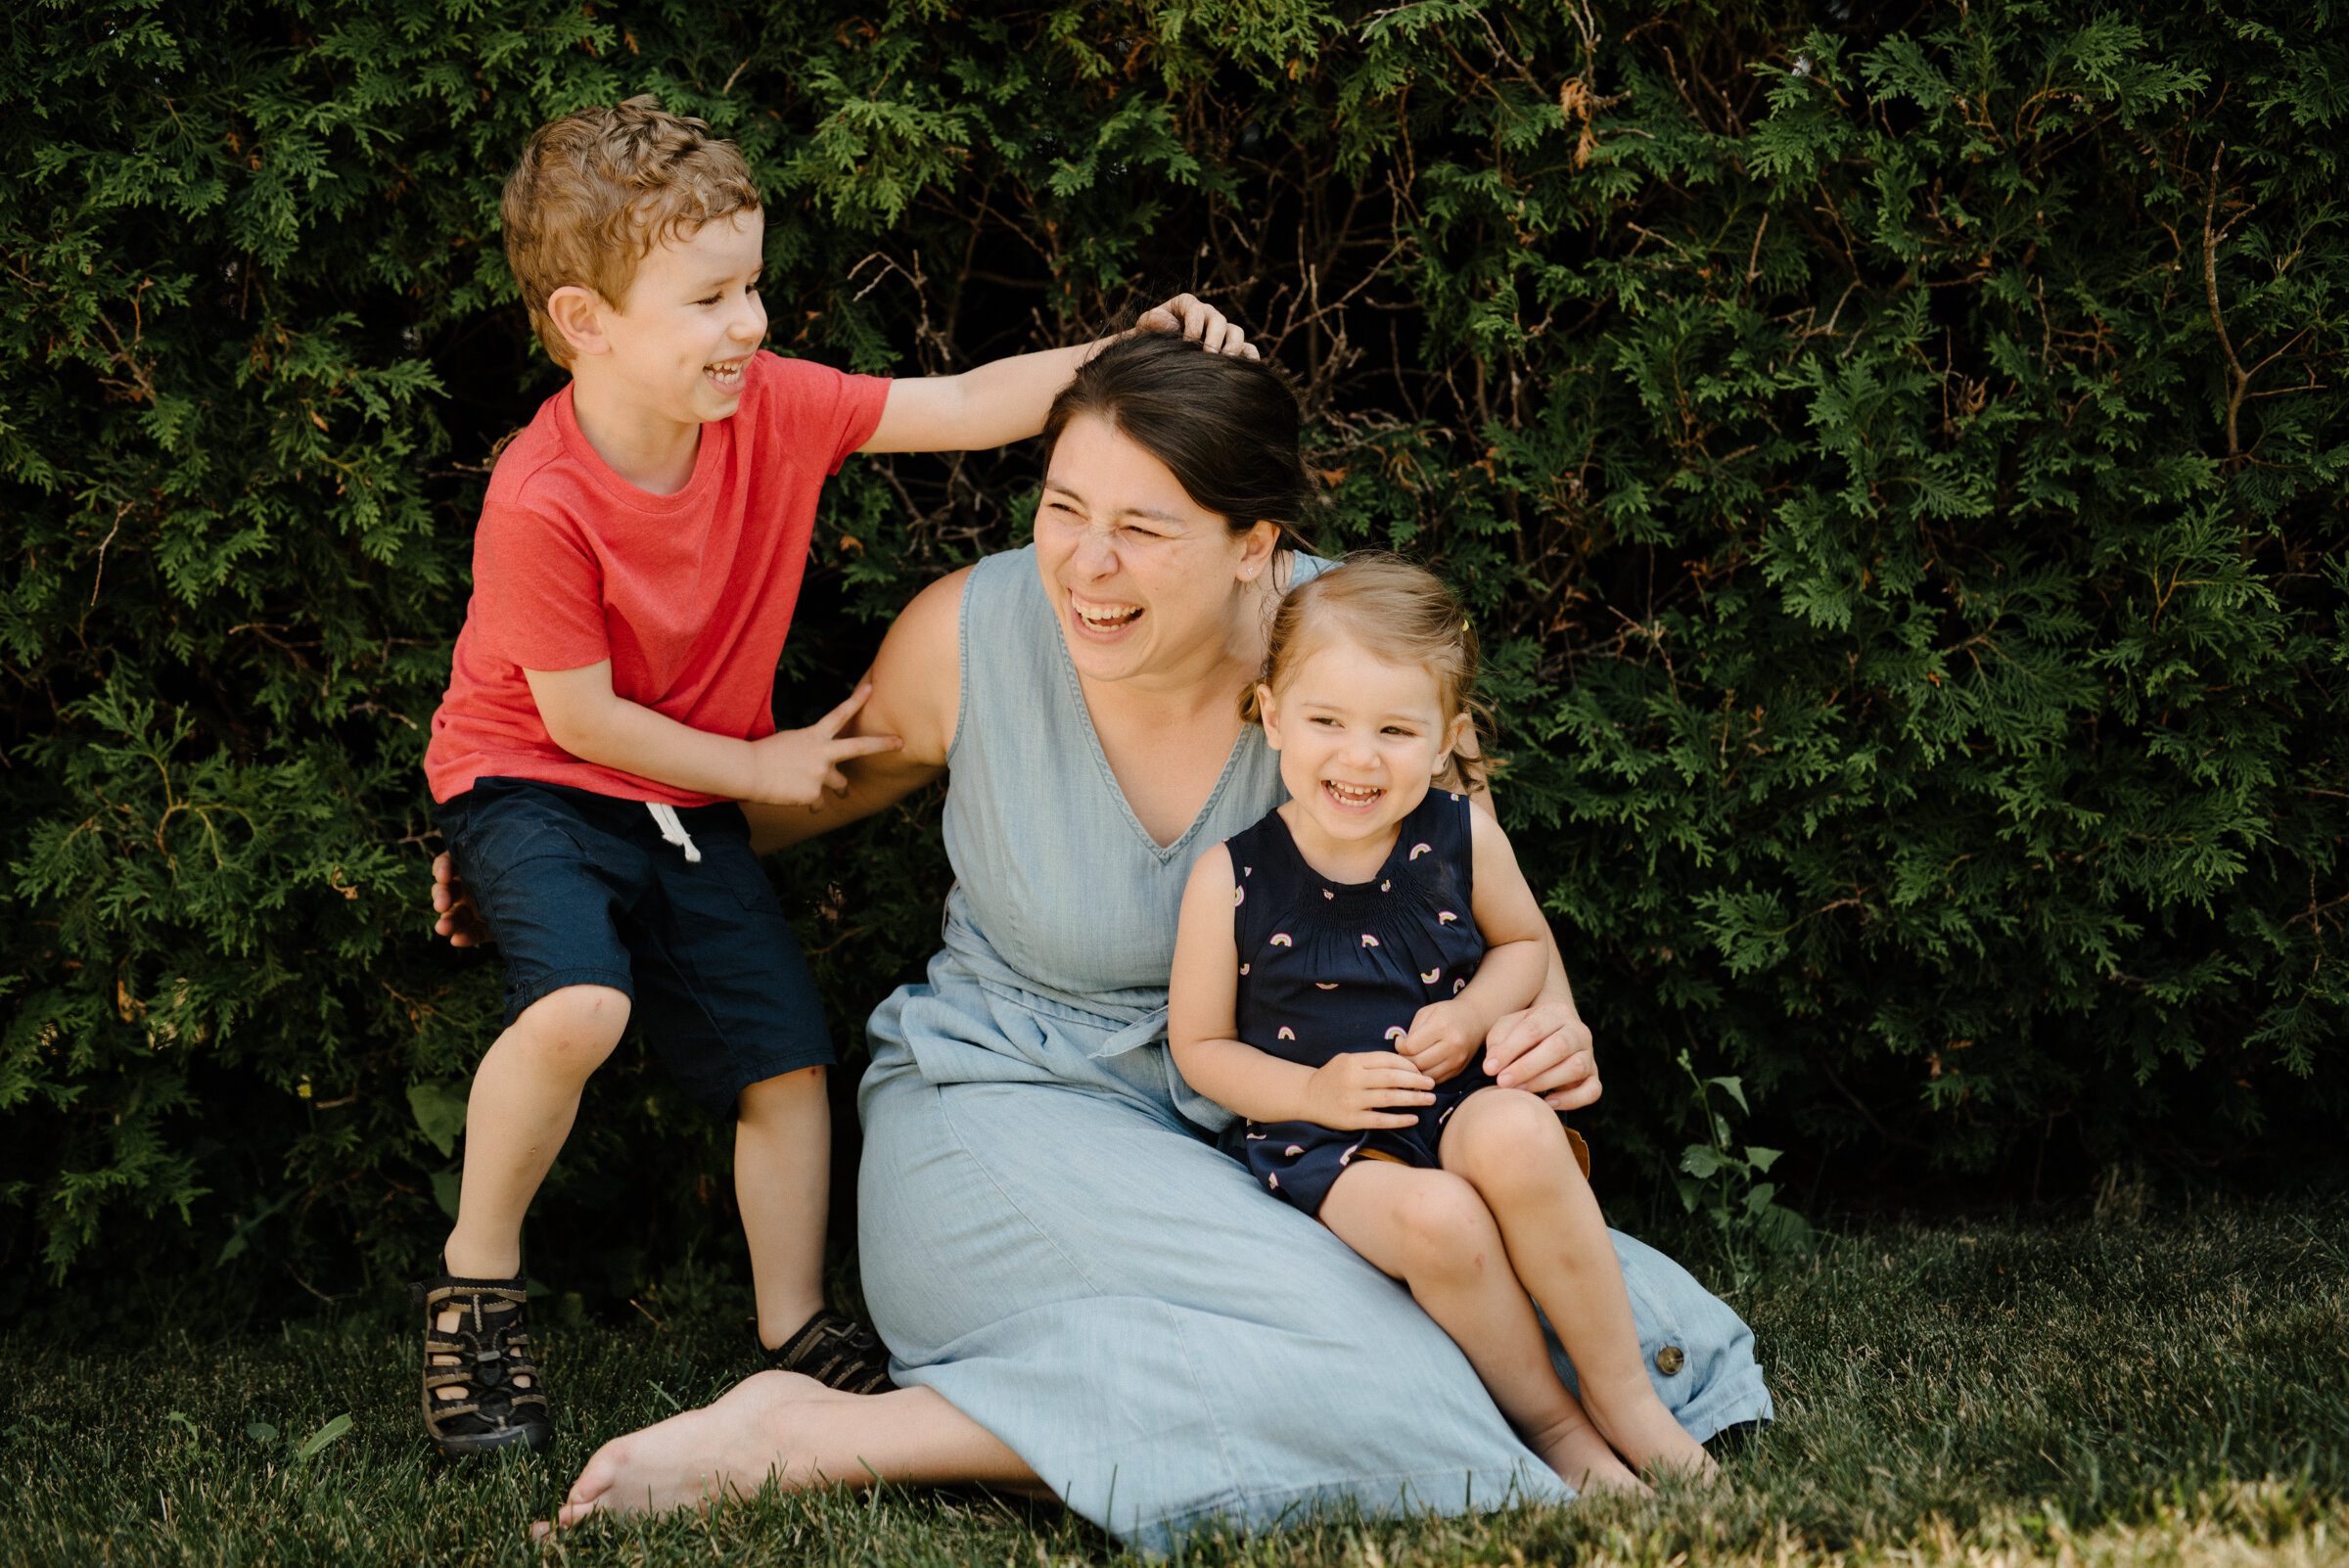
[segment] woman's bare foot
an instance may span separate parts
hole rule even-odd
[[[808,1423],[793,1419],[818,1406],[864,1398],[834,1391],[802,1374],[766,1370],[746,1379],[708,1407],[686,1411],[603,1445],[590,1458],[553,1521],[533,1525],[533,1538],[542,1538],[552,1529],[567,1529],[597,1513],[660,1512],[687,1505],[702,1506],[714,1496],[755,1494],[771,1476],[787,1487],[870,1479],[861,1475],[824,1475],[821,1456],[793,1437]]]
[[[1545,1463],[1579,1493],[1615,1493],[1641,1496],[1651,1495],[1651,1491],[1622,1460],[1599,1433],[1577,1412],[1577,1419],[1563,1420],[1546,1432],[1535,1434],[1529,1444]]]
[[[788,1490],[822,1485],[861,1486],[885,1480],[907,1485],[982,1484],[1042,1497],[1052,1496],[1019,1454],[928,1387],[907,1387],[870,1396],[838,1392],[800,1374],[771,1370],[753,1375],[705,1408],[688,1411],[606,1444],[592,1455],[554,1520],[533,1526],[533,1536],[569,1527],[598,1512],[633,1512],[704,1505],[712,1497],[755,1494],[770,1477]]]

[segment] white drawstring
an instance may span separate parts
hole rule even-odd
[[[698,864],[704,858],[691,837],[684,828],[673,807],[664,803],[646,802],[648,809],[659,828],[664,842],[682,848],[687,862]]]

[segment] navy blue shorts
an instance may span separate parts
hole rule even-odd
[[[565,987],[595,984],[629,995],[632,1019],[685,1094],[716,1114],[732,1115],[741,1089],[773,1077],[836,1061],[815,985],[750,842],[743,812],[733,804],[676,808],[677,819],[702,855],[690,863],[682,848],[666,842],[646,805],[555,784],[502,777],[478,779],[472,789],[435,807],[435,817],[481,914],[504,955],[507,1025],[537,1000]]]
[[[1305,1122],[1234,1123],[1239,1131],[1225,1145],[1270,1192],[1315,1218],[1333,1183],[1357,1157],[1382,1160],[1421,1169],[1441,1169],[1440,1144],[1450,1117],[1468,1096],[1497,1083],[1484,1069],[1481,1050],[1457,1075],[1437,1087],[1435,1103],[1417,1109],[1417,1122],[1406,1128],[1342,1131]]]

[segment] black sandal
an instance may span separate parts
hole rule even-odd
[[[423,1413],[427,1433],[442,1453],[457,1455],[520,1445],[536,1452],[552,1440],[552,1425],[541,1374],[530,1357],[524,1325],[527,1294],[526,1278],[473,1279],[442,1275],[411,1283],[410,1303],[426,1311]],[[441,1314],[453,1308],[462,1314],[455,1328],[444,1330],[437,1326]],[[439,1389],[461,1389],[457,1399],[438,1398]]]
[[[801,1373],[837,1390],[862,1395],[886,1392],[896,1387],[888,1372],[889,1354],[872,1329],[838,1313],[827,1310],[819,1312],[777,1348],[760,1350],[770,1368]]]

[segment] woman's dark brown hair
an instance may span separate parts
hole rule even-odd
[[[1114,343],[1087,361],[1052,403],[1043,431],[1047,459],[1071,421],[1082,415],[1098,416],[1167,466],[1195,505],[1223,517],[1234,531],[1245,531],[1261,520],[1281,526],[1280,549],[1306,549],[1300,530],[1314,502],[1314,492],[1298,451],[1302,416],[1295,394],[1279,373],[1267,364],[1205,350],[1194,342],[1172,334],[1138,333]]]

